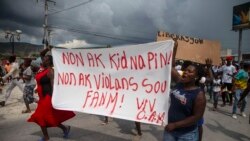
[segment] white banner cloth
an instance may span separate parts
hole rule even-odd
[[[101,115],[140,122],[158,125],[167,124],[168,118],[170,84],[170,78],[172,62],[172,54],[174,43],[171,39],[167,41],[163,41],[137,45],[133,45],[109,48],[95,49],[52,49],[52,53],[54,66],[54,84],[52,102],[54,108],[64,110],[76,111],[93,114]]]

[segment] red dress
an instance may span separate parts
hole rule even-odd
[[[38,73],[35,78],[36,78],[37,84],[37,90],[39,97],[38,105],[36,110],[35,111],[28,120],[28,122],[34,122],[38,124],[39,126],[44,127],[55,127],[59,125],[61,123],[75,116],[75,114],[71,111],[69,111],[57,110],[52,107],[51,98],[52,98],[51,95],[52,89],[47,87],[47,91],[44,91],[45,87],[46,86],[50,86],[50,82],[48,77],[47,75],[49,71],[49,69],[46,69],[41,72]],[[47,83],[47,85],[44,85],[44,83]],[[43,81],[46,80],[48,81]]]

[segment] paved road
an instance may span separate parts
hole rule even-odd
[[[116,119],[112,119],[110,123],[106,125],[102,125],[103,117],[99,116],[86,114],[82,113],[77,113],[76,117],[64,123],[72,126],[71,130],[70,139],[66,139],[69,141],[129,141],[133,140],[150,141],[161,141],[162,139],[163,127],[156,126],[144,124],[142,124],[142,129],[143,135],[140,139],[136,135],[135,129],[134,122],[130,121]],[[250,137],[249,110],[247,107],[247,111],[248,117],[246,118],[239,116],[237,120],[233,119],[230,114],[232,107],[228,106],[221,108],[216,112],[211,110],[212,104],[208,102],[205,114],[205,119],[203,141],[250,141]],[[15,89],[13,94],[5,107],[0,107],[0,141],[35,141],[39,139],[42,134],[39,127],[35,124],[26,122],[31,114],[21,114],[21,112],[24,108],[21,92],[17,89]],[[50,140],[55,141],[62,141],[65,140],[61,138],[62,134],[61,130],[57,128],[50,128],[49,130]],[[31,106],[34,111],[36,104],[34,104]],[[4,96],[0,93],[0,100]],[[250,100],[248,98],[248,108],[250,104]]]

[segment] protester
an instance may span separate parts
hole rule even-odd
[[[166,124],[163,141],[170,141],[187,140],[191,140],[193,141],[198,140],[198,133],[197,124],[198,120],[202,118],[205,110],[206,101],[204,92],[197,86],[198,83],[203,74],[200,74],[200,70],[198,66],[194,65],[189,65],[185,70],[182,77],[179,74],[175,68],[172,68],[172,73],[171,77],[178,83],[174,89],[172,89],[170,94],[171,102],[168,115],[168,126]],[[175,57],[178,44],[175,40],[175,44],[173,56],[173,62],[175,62]]]
[[[38,124],[41,128],[43,135],[43,137],[39,140],[41,141],[45,141],[49,140],[49,136],[47,130],[48,127],[58,127],[62,129],[64,138],[68,138],[68,137],[70,130],[70,126],[66,126],[61,123],[75,116],[74,112],[69,111],[57,110],[52,107],[51,98],[52,98],[53,88],[54,75],[54,71],[52,67],[53,65],[53,61],[52,56],[48,55],[43,58],[43,69],[39,72],[36,74],[37,88],[37,92],[39,96],[39,98],[38,105],[36,110],[28,120],[30,122],[34,122]]]
[[[221,94],[221,79],[219,77],[218,73],[214,73],[213,78],[212,84],[213,88],[212,86],[213,90],[213,111],[216,111],[217,109],[218,101],[219,97]]]
[[[20,77],[19,76],[19,66],[17,62],[14,61],[16,61],[16,57],[15,56],[11,56],[9,57],[9,61],[11,64],[11,69],[4,77],[0,78],[0,80],[6,81],[11,75],[12,79],[9,86],[6,91],[5,98],[5,100],[0,102],[1,107],[2,106],[5,106],[6,103],[11,94],[12,91],[17,85],[18,87],[21,91],[23,91],[23,87],[22,82],[19,81]]]
[[[25,70],[23,71],[22,78],[25,83],[24,89],[23,92],[23,98],[25,103],[26,109],[27,110],[23,110],[22,113],[30,113],[31,111],[29,105],[30,104],[34,102],[35,100],[35,98],[33,97],[35,85],[34,74],[31,67],[31,61],[33,61],[29,58],[25,58],[24,63]]]
[[[249,64],[244,64],[243,67],[243,69],[240,69],[237,74],[236,74],[234,78],[235,78],[235,82],[234,85],[235,89],[234,102],[232,113],[233,115],[231,116],[235,119],[237,119],[236,112],[237,112],[237,108],[238,100],[239,100],[242,93],[247,87],[247,82],[249,77],[248,73],[249,69]],[[241,115],[244,117],[246,117],[246,114],[244,113],[246,106],[247,101],[244,99],[242,103],[241,110]]]
[[[226,104],[226,99],[227,95],[229,96],[229,100],[230,104],[229,104],[231,107],[233,98],[232,96],[233,94],[232,90],[233,84],[233,78],[236,73],[236,69],[232,64],[232,59],[234,59],[230,56],[229,55],[226,59],[227,62],[225,66],[224,64],[219,71],[222,73],[222,88],[223,90],[226,86],[228,92],[226,93],[222,93],[222,96],[223,104],[220,106],[224,107]]]

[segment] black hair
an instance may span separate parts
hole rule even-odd
[[[12,55],[14,56],[10,56],[9,59],[9,63],[12,63],[16,61],[16,56]]]
[[[201,64],[196,64],[194,65],[196,69],[196,74],[197,78],[195,82],[195,85],[198,86],[200,85],[200,82],[199,82],[203,76],[204,78],[206,74],[205,67],[205,66]]]
[[[195,85],[198,86],[200,85],[199,81],[202,80],[200,79],[206,75],[205,70],[205,66],[201,64],[190,62],[192,61],[186,61],[183,63],[182,70],[185,70],[189,65],[190,67],[190,65],[195,67],[196,75],[197,78],[195,82]]]
[[[48,57],[50,64],[49,65],[53,66],[53,59],[52,55],[45,55]]]

